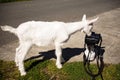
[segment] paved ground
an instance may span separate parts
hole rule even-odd
[[[95,24],[94,31],[102,34],[103,40],[103,44],[101,45],[105,47],[104,60],[105,63],[120,63],[120,27],[119,29],[120,21],[120,0],[48,0],[50,1],[44,0],[32,0],[34,1],[22,2],[8,3],[4,4],[0,4],[0,12],[1,10],[0,17],[0,25],[10,25],[16,27],[21,23],[27,21],[33,20],[52,21],[56,20],[68,22],[71,21],[76,21],[81,20],[82,16],[84,13],[87,14],[89,20],[90,19],[98,16],[101,18]],[[79,32],[75,33],[77,34],[72,35],[70,39],[63,47],[63,55],[66,60],[70,62],[73,61],[81,61],[82,59],[82,52],[84,41],[84,34]],[[15,50],[16,47],[18,46],[18,42],[17,37],[11,34],[0,30],[0,59],[7,60],[14,60]],[[37,47],[35,45],[26,57],[27,59],[33,56],[37,58],[40,58],[51,59],[55,58],[54,51],[54,46],[42,47],[39,48]]]

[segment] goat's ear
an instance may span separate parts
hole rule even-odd
[[[82,18],[82,21],[86,21],[86,14],[84,14]]]
[[[88,21],[88,24],[92,24],[98,20],[100,18],[98,17],[94,19]]]

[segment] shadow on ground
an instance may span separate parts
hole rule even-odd
[[[39,52],[39,55],[31,57],[26,60],[25,61],[25,62],[29,60],[35,59],[37,59],[35,62],[32,63],[29,67],[28,69],[27,67],[27,72],[29,70],[41,62],[47,60],[54,58],[56,59],[55,52],[55,50],[49,50],[51,51],[43,52]],[[66,48],[62,50],[62,55],[65,60],[65,62],[66,62],[73,57],[81,54],[85,49],[83,48]],[[39,57],[43,57],[43,59],[39,59],[36,58],[41,58]]]

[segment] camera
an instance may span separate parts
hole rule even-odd
[[[86,35],[85,38],[85,46],[86,50],[84,51],[86,58],[87,59],[91,61],[93,61],[95,58],[96,54],[98,54],[98,49],[97,51],[98,48],[96,47],[101,46],[102,38],[100,34],[95,34],[97,33],[93,32],[92,33],[90,36]]]
[[[92,34],[90,36],[86,35],[85,38],[85,43],[84,47],[85,49],[83,57],[84,67],[85,71],[92,77],[94,78],[91,80],[94,80],[96,76],[101,75],[102,77],[102,73],[104,66],[103,58],[103,54],[105,51],[101,46],[102,42],[102,38],[101,34],[98,34],[94,32],[92,32]],[[96,72],[92,71],[90,68],[91,65],[89,64],[94,61],[96,60],[97,65],[96,65],[98,69],[98,71]]]
[[[91,36],[87,36],[86,34],[85,39],[85,44],[90,45],[94,45],[99,43],[101,39],[102,39],[100,34],[96,34],[95,32],[92,32]]]

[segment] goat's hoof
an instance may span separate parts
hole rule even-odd
[[[62,67],[62,65],[60,64],[56,66],[58,67],[56,68],[61,69]]]
[[[20,74],[22,75],[20,76],[25,76],[26,74],[26,72],[24,72]]]

